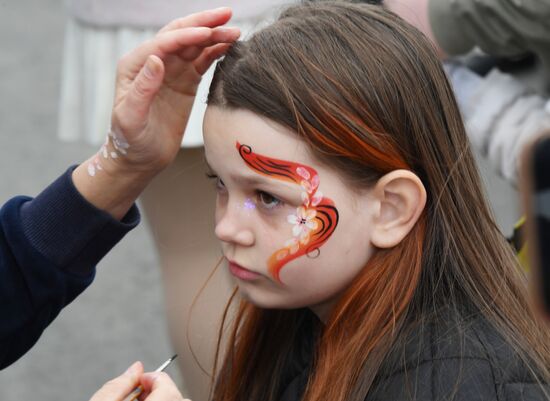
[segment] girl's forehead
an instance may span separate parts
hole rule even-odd
[[[251,148],[253,152],[257,153],[274,160],[282,160],[310,164],[318,164],[311,154],[305,142],[289,129],[249,111],[245,110],[226,110],[214,107],[205,115],[204,126],[204,141],[207,158],[212,166],[214,159],[227,158],[227,161],[234,159],[243,161],[236,145],[238,143]]]

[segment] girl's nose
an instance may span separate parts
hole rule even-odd
[[[246,246],[252,246],[255,240],[253,231],[251,229],[252,223],[250,220],[250,211],[242,208],[242,206],[229,202],[225,209],[221,213],[216,223],[215,234],[219,240],[237,245]]]

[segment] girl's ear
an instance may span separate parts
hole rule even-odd
[[[373,223],[371,240],[374,246],[381,248],[390,248],[395,246],[400,243],[403,239],[411,230],[421,215],[426,203],[426,191],[422,182],[415,174],[408,170],[395,170],[380,178],[373,189],[371,194],[375,199],[378,206],[373,216],[372,223]]]

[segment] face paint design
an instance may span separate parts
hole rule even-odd
[[[96,175],[97,171],[103,170],[100,161],[100,157],[107,159],[111,158],[114,159],[118,158],[121,155],[126,155],[128,150],[130,146],[122,134],[117,133],[112,130],[108,134],[105,143],[103,144],[95,158],[88,164],[87,170],[89,175],[93,177]],[[112,140],[112,146],[115,150],[108,150],[108,146]]]
[[[288,161],[275,159],[253,153],[251,147],[237,142],[236,147],[241,157],[250,168],[260,174],[271,178],[294,183],[301,186],[302,192],[302,206],[297,208],[296,213],[288,216],[287,221],[293,225],[292,230],[293,237],[286,241],[284,248],[278,250],[269,258],[268,263],[269,272],[276,280],[280,282],[279,274],[282,267],[292,260],[304,255],[311,255],[316,252],[315,257],[319,255],[321,246],[327,241],[334,231],[338,223],[339,214],[332,200],[323,196],[318,189],[320,181],[316,170],[308,166]]]

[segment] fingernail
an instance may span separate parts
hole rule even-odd
[[[138,371],[139,362],[135,362],[125,371],[124,375],[128,376],[132,376],[137,375]]]
[[[224,6],[223,7],[219,7],[214,9],[213,11],[219,12],[220,11],[231,10],[230,7]]]
[[[239,29],[235,27],[230,27],[223,26],[219,27],[217,27],[214,29],[218,32],[227,33],[233,33],[239,31]]]
[[[146,61],[145,65],[144,66],[144,73],[147,78],[152,78],[155,76],[156,68],[155,69],[156,66],[153,60],[152,56],[149,56]]]

